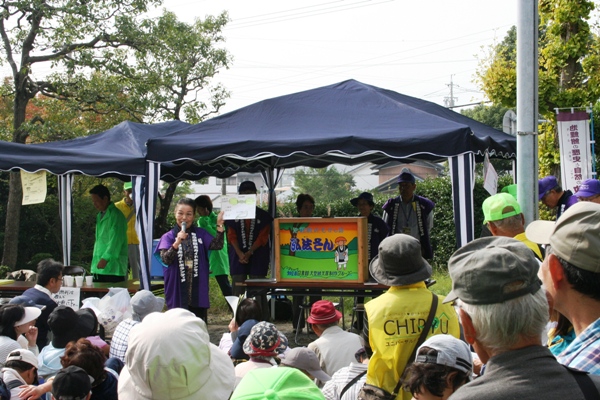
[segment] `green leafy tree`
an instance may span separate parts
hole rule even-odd
[[[116,111],[107,114],[83,111],[80,107],[73,107],[70,101],[60,100],[38,94],[27,106],[27,119],[36,118],[37,122],[29,126],[29,139],[33,142],[40,142],[69,139],[102,131],[127,118],[128,113]],[[50,174],[47,177],[47,195],[44,203],[25,206],[21,211],[16,265],[35,269],[38,260],[50,257],[62,260],[62,245],[61,220],[58,212],[58,194],[56,177]],[[91,252],[94,242],[95,221],[97,212],[91,203],[88,191],[94,185],[101,182],[112,188],[117,200],[122,193],[122,182],[112,179],[103,180],[82,176],[75,176],[72,195],[74,209],[72,217],[72,237],[77,238],[72,244],[72,264],[77,265],[88,266],[91,261]],[[10,96],[0,97],[0,131],[7,134],[9,141],[12,125],[12,107]],[[0,180],[0,220],[5,220],[8,197],[9,173],[0,173]],[[6,236],[0,232],[0,243]],[[10,79],[4,82],[10,89]]]
[[[227,51],[220,46],[225,42],[221,32],[228,20],[227,12],[216,16],[208,16],[203,20],[197,19],[191,24],[178,21],[174,13],[165,11],[162,16],[155,20],[145,22],[140,29],[148,40],[145,47],[135,50],[136,66],[130,78],[135,82],[133,96],[142,100],[150,120],[176,119],[194,123],[198,123],[215,113],[224,105],[229,94],[219,83],[211,87],[211,81],[221,70],[229,66],[231,58]],[[167,231],[171,225],[167,220],[170,213],[171,204],[179,182],[174,182],[165,187],[159,199],[159,208],[154,224],[154,232],[157,237]]]
[[[477,121],[497,129],[502,130],[503,126],[503,118],[505,114],[510,108],[505,107],[500,104],[496,104],[489,106],[482,104],[480,104],[472,108],[463,110],[460,113]]]
[[[11,100],[12,119],[0,114],[3,122],[11,121],[11,129],[0,128],[0,136],[22,143],[29,137],[33,142],[62,139],[99,132],[128,118],[135,121],[186,118],[193,124],[218,111],[229,94],[220,86],[209,87],[208,82],[222,67],[227,67],[230,60],[226,52],[217,45],[223,41],[219,31],[227,20],[226,13],[191,25],[179,23],[170,12],[155,20],[141,18],[148,6],[160,4],[160,0],[109,0],[102,2],[79,2],[68,0],[33,0],[29,1],[2,2],[4,11],[0,25],[5,57],[1,60],[11,67],[13,76],[0,87],[3,101]],[[19,176],[13,174],[10,179],[5,228],[11,235],[4,235],[2,263],[14,267],[17,255],[22,195]],[[43,63],[52,66],[55,72],[41,77],[33,71]],[[198,97],[203,88],[208,91],[205,103]],[[172,192],[166,197],[171,199],[177,185],[173,185]],[[62,105],[48,100],[60,100]],[[38,102],[44,103],[39,110]]]
[[[540,24],[539,32],[539,112],[547,120],[554,120],[554,109],[565,107],[584,107],[596,102],[600,95],[600,38],[590,30],[589,20],[595,4],[591,1],[561,0],[540,0],[539,5]],[[516,28],[512,27],[502,42],[492,47],[482,59],[478,73],[478,78],[485,93],[494,103],[510,107],[516,107]],[[539,146],[540,174],[555,173],[559,159],[557,149],[556,130],[554,124],[547,124],[539,128],[540,138]]]
[[[503,129],[503,118],[505,114],[509,109],[499,104],[489,106],[482,104],[480,104],[470,109],[462,110],[461,114],[492,127],[501,130]],[[512,161],[500,159],[489,159],[494,168],[498,173],[502,173],[502,171],[512,171]],[[483,172],[483,164],[479,163],[476,167],[477,169],[477,173],[481,175]]]
[[[135,50],[136,67],[132,79],[135,83],[134,96],[144,101],[149,120],[184,120],[191,123],[199,123],[210,115],[218,112],[229,96],[229,92],[219,84],[211,85],[211,81],[221,70],[229,67],[232,59],[227,50],[221,47],[224,43],[222,30],[229,20],[226,12],[216,16],[206,16],[204,20],[197,19],[191,24],[179,21],[174,13],[165,11],[158,19],[145,21],[141,28],[144,36],[148,38],[145,46]]]
[[[12,141],[24,143],[29,135],[30,125],[36,121],[27,119],[27,105],[39,94],[60,99],[68,98],[74,93],[82,93],[86,96],[77,96],[82,104],[92,105],[101,100],[105,105],[111,100],[121,100],[120,93],[105,94],[92,89],[101,89],[89,84],[89,71],[121,70],[127,67],[123,63],[126,58],[121,48],[136,45],[136,38],[131,35],[139,24],[138,19],[147,9],[148,4],[159,4],[153,0],[110,0],[98,2],[63,0],[21,0],[13,1],[3,0],[0,22],[0,32],[5,56],[0,60],[11,68],[12,76],[12,98],[13,102]],[[22,191],[18,174],[13,173],[10,178],[5,231],[12,234],[5,236],[2,264],[12,267],[16,265]],[[65,73],[54,73],[44,77],[35,71],[39,65],[47,65]]]
[[[485,49],[485,53],[480,57],[478,70],[476,75],[479,83],[487,96],[493,103],[502,105],[509,108],[516,107],[516,26],[510,28],[502,42]]]
[[[295,186],[293,190],[294,196],[303,193],[307,193],[314,197],[317,204],[330,204],[347,195],[355,185],[352,175],[348,173],[341,173],[333,166],[325,168],[315,168],[297,169],[294,174]]]

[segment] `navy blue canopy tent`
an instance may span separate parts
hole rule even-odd
[[[152,138],[167,135],[192,125],[181,121],[175,120],[154,124],[146,124],[127,121],[121,123],[106,131],[92,135],[68,140],[28,145],[9,142],[0,142],[0,170],[24,170],[30,172],[45,170],[53,174],[60,175],[77,173],[92,176],[117,177],[128,181],[131,176],[144,176],[146,160],[146,142]]]
[[[172,133],[191,125],[181,121],[175,121],[153,124],[145,124],[125,121],[102,133],[70,140],[27,145],[0,141],[0,170],[21,170],[32,172],[43,170],[58,175],[63,242],[63,261],[67,266],[70,262],[72,201],[71,190],[74,173],[92,176],[115,177],[125,180],[133,180],[134,192],[138,222],[137,226],[140,243],[148,243],[143,238],[150,234],[150,247],[152,223],[148,228],[146,221],[152,221],[153,215],[148,216],[145,208],[138,207],[156,200],[156,196],[146,196],[146,189],[156,192],[157,188],[145,184],[147,174],[146,149],[146,142],[151,138]],[[149,259],[150,249],[140,246],[142,269],[141,283],[144,288],[149,288]],[[155,177],[150,176],[152,183],[157,184]]]
[[[67,204],[61,211],[64,223],[70,223],[70,191],[73,172],[96,176],[132,177],[137,213],[142,267],[142,284],[147,288],[152,240],[152,222],[159,178],[167,180],[194,179],[209,175],[224,177],[243,171],[262,171],[270,191],[272,209],[274,200],[274,189],[282,169],[300,166],[324,167],[333,163],[356,164],[364,162],[383,163],[395,160],[425,159],[434,161],[448,159],[452,174],[458,245],[473,239],[473,210],[472,188],[475,157],[488,152],[494,157],[515,158],[517,139],[437,105],[387,90],[350,80],[333,85],[262,101],[193,126],[177,121],[151,125],[125,122],[103,133],[84,138],[36,145],[23,145],[0,142],[0,170],[22,169],[31,172],[43,169],[60,175],[61,204]],[[63,247],[70,250],[70,226],[66,226],[67,238],[63,238]],[[69,255],[65,253],[65,263],[69,263]]]
[[[262,171],[270,193],[270,209],[274,204],[274,188],[278,180],[273,171],[298,166],[324,167],[333,163],[356,164],[364,162],[385,163],[392,159],[401,160],[420,159],[436,161],[449,159],[452,176],[458,242],[459,246],[473,239],[473,198],[472,191],[475,156],[483,156],[487,151],[492,157],[514,158],[516,153],[516,138],[436,104],[351,80],[337,84],[265,100],[214,118],[169,135],[149,140],[147,157],[157,176],[167,180],[194,179],[204,175],[225,177],[241,171]],[[159,173],[160,163],[171,163]]]
[[[511,136],[439,105],[351,80],[337,84],[262,101],[195,125],[174,134],[150,140],[148,144],[148,161],[175,163],[161,172],[162,179],[173,180],[209,175],[226,176],[243,171],[254,171],[266,168],[287,168],[299,166],[324,167],[333,163],[354,164],[365,162],[383,163],[395,159],[416,158],[435,161],[470,152],[481,157],[487,150],[492,157],[515,158],[516,140]]]

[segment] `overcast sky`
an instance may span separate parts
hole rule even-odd
[[[516,24],[517,0],[337,0],[165,0],[163,7],[176,13],[180,19],[190,23],[196,18],[228,11],[231,21],[225,29],[226,47],[234,58],[231,68],[218,74],[216,81],[223,83],[232,94],[223,111],[230,111],[264,99],[297,92],[352,79],[441,104],[449,97],[451,76],[454,83],[455,104],[460,105],[480,101],[484,98],[474,81],[479,57],[483,57],[490,45],[502,40],[510,27]]]

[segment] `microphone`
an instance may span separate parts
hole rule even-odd
[[[181,223],[181,228],[182,232],[184,232],[185,234],[186,230],[186,226],[187,228],[186,224],[187,225],[185,221]]]

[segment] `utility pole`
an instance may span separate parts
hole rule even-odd
[[[519,0],[517,13],[517,66],[517,196],[527,224],[538,218],[538,187],[537,180],[539,167],[537,154],[538,112],[538,0]]]
[[[453,108],[455,105],[455,100],[457,100],[458,99],[454,97],[453,92],[453,75],[451,75],[451,81],[449,85],[448,85],[450,88],[450,97],[445,97],[444,99],[444,103],[447,108]]]

